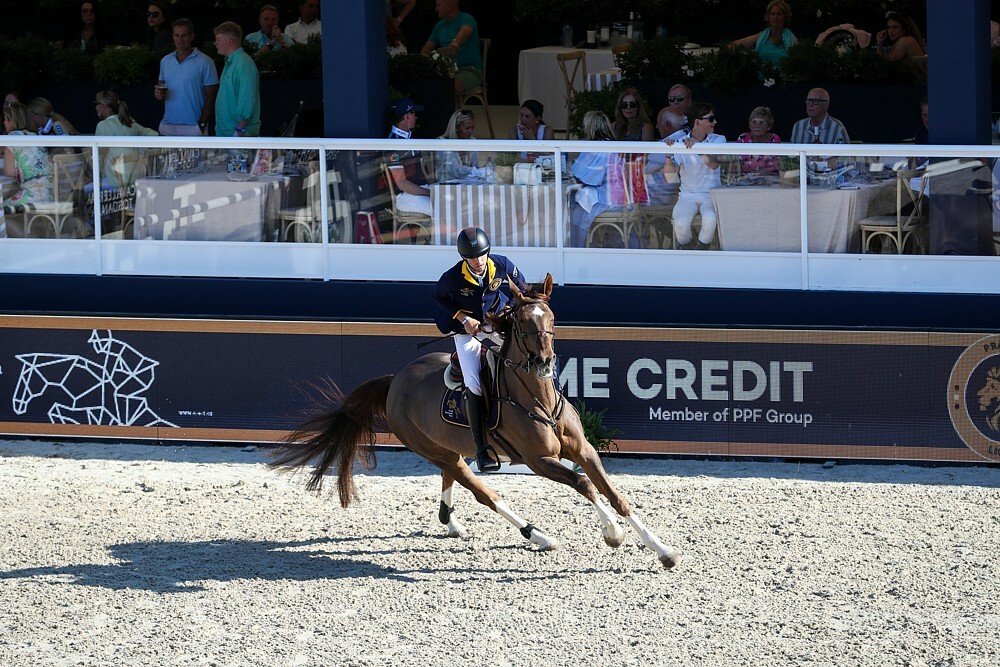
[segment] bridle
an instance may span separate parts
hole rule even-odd
[[[509,316],[512,322],[508,336],[526,360],[522,362],[515,362],[507,356],[508,345],[499,352],[503,368],[511,369],[515,378],[531,395],[534,405],[530,410],[513,400],[505,381],[501,400],[525,412],[530,419],[554,429],[560,418],[566,401],[556,386],[556,404],[550,410],[540,401],[538,396],[527,383],[521,372],[528,376],[534,374],[541,380],[554,380],[555,356],[546,362],[537,354],[529,350],[526,340],[537,337],[540,347],[544,347],[545,336],[555,338],[555,331],[535,328],[531,331],[524,331],[520,322],[514,315],[515,310],[528,306],[537,305],[538,301],[529,301],[514,307]],[[506,374],[501,374],[502,379],[506,380]]]

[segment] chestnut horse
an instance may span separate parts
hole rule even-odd
[[[446,389],[442,377],[450,355],[436,352],[419,358],[396,374],[368,380],[340,401],[340,408],[311,419],[296,430],[275,453],[271,467],[290,469],[300,468],[319,458],[306,488],[318,490],[327,471],[337,465],[339,498],[345,508],[358,496],[352,475],[355,458],[372,465],[375,421],[385,419],[389,428],[406,447],[440,468],[443,482],[438,516],[452,538],[467,534],[455,516],[451,490],[455,481],[470,490],[478,501],[507,520],[542,551],[556,548],[559,543],[516,514],[501,497],[468,467],[464,457],[474,457],[474,445],[466,429],[441,420],[439,407]],[[625,538],[622,528],[598,495],[599,491],[667,569],[679,563],[680,551],[663,544],[635,514],[626,498],[613,486],[593,445],[586,439],[578,413],[553,386],[555,320],[548,303],[553,285],[549,274],[537,289],[522,293],[512,283],[513,306],[491,322],[504,339],[497,363],[503,410],[500,426],[490,439],[503,460],[526,464],[534,473],[569,486],[584,496],[596,509],[605,542],[612,547],[619,547]],[[560,457],[577,463],[584,473],[579,474],[561,465]]]

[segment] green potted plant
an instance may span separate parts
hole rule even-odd
[[[779,172],[780,182],[788,184],[798,184],[800,173],[800,166],[799,157],[795,155],[783,155],[779,157]]]

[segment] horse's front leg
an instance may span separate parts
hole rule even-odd
[[[675,548],[664,544],[635,514],[629,503],[611,483],[596,451],[590,443],[583,439],[578,452],[573,458],[583,469],[585,473],[597,488],[608,500],[618,514],[622,516],[636,532],[643,544],[654,552],[665,568],[671,569],[681,561],[681,552]],[[600,515],[602,507],[595,503]]]
[[[467,532],[454,515],[454,508],[452,496],[453,486],[455,479],[448,471],[442,469],[442,488],[439,509],[439,521],[447,527],[449,537],[456,537],[463,538],[467,537]]]

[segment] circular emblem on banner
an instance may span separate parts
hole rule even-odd
[[[991,336],[981,339],[966,349],[958,359],[951,373],[948,390],[949,413],[954,427],[965,444],[986,459],[1000,463],[1000,336]]]

